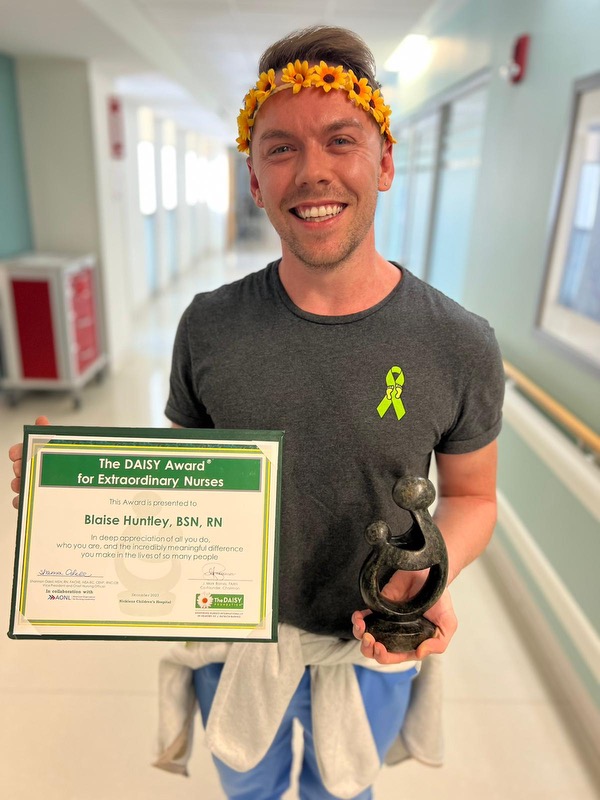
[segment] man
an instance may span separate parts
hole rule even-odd
[[[379,664],[400,665],[395,674],[355,668],[381,758],[400,727],[410,687],[408,664],[445,649],[457,625],[447,592],[428,614],[438,632],[414,653],[393,655],[366,633],[356,577],[367,551],[363,536],[365,526],[379,518],[401,528],[407,522],[392,501],[391,488],[399,474],[427,474],[431,453],[436,452],[440,497],[435,517],[447,543],[451,580],[485,548],[495,521],[495,439],[499,430],[503,379],[498,349],[489,327],[378,254],[374,242],[374,217],[378,192],[389,190],[394,172],[389,115],[374,78],[372,56],[359,38],[341,29],[315,28],[290,35],[268,49],[261,59],[257,86],[248,93],[239,120],[239,148],[248,154],[251,193],[257,205],[264,208],[282,243],[282,260],[232,286],[196,298],[184,315],[176,341],[167,416],[182,427],[285,429],[279,600],[281,621],[321,637],[360,638],[362,655]],[[275,798],[285,788],[289,763],[289,712],[268,754],[255,769],[241,774],[218,764],[229,797]],[[310,681],[308,674],[291,701],[308,730],[301,791],[309,798],[333,796],[320,784],[310,727],[303,714]],[[212,665],[194,673],[198,695],[206,719],[221,667]],[[398,572],[386,590],[391,597],[412,596],[425,577]],[[401,403],[385,405],[390,374],[395,397],[401,388]],[[263,784],[267,775],[274,779],[270,789]],[[395,714],[383,720],[390,703]]]
[[[410,518],[393,503],[392,487],[399,475],[427,475],[432,452],[436,454],[439,500],[435,515],[448,549],[450,582],[485,548],[495,524],[495,440],[500,428],[503,376],[499,351],[489,326],[375,251],[374,221],[378,192],[390,189],[394,171],[389,113],[375,80],[372,54],[358,36],[342,29],[319,27],[293,33],[268,49],[260,60],[258,84],[248,92],[239,120],[239,149],[247,153],[251,193],[281,238],[282,259],[236,283],[196,297],[182,317],[176,339],[166,415],[177,426],[285,430],[279,588],[280,645],[249,644],[245,651],[234,644],[222,657],[200,643],[182,652],[181,662],[194,669],[193,680],[209,740],[227,797],[266,800],[280,797],[289,784],[292,720],[299,717],[305,730],[305,751],[299,789],[303,798],[371,797],[372,762],[381,763],[402,727],[418,665],[428,654],[444,652],[457,626],[448,591],[426,614],[438,630],[412,653],[390,653],[366,632],[357,576],[368,551],[363,530],[379,518],[401,533]],[[393,600],[415,595],[426,575],[396,573],[384,591]],[[190,742],[171,747],[173,767]],[[237,725],[244,746],[235,744]]]

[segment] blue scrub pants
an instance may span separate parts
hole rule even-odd
[[[292,699],[269,751],[255,768],[246,772],[237,772],[218,759],[214,759],[224,790],[229,800],[278,800],[289,787],[293,756],[292,748],[293,717],[299,720],[304,730],[304,753],[299,785],[301,800],[335,800],[335,796],[328,792],[322,782],[316,759],[312,729],[310,690],[310,669],[306,668],[304,675]],[[412,680],[416,673],[415,669],[394,673],[383,673],[354,666],[376,746],[381,762],[401,729],[408,705]],[[211,664],[194,672],[194,683],[204,725],[206,724],[223,666],[222,664]],[[371,800],[373,791],[369,787],[353,800]]]

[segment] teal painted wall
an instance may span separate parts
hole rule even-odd
[[[588,666],[574,647],[572,640],[565,631],[541,592],[536,585],[531,583],[529,572],[519,558],[510,541],[504,532],[501,526],[498,526],[496,536],[502,543],[523,579],[528,585],[529,590],[539,608],[548,622],[561,648],[568,654],[569,660],[593,702],[600,707],[600,687],[595,677],[591,672]]]
[[[600,71],[600,0],[467,0],[456,13],[446,10],[457,4],[441,2],[417,30],[430,36],[433,43],[433,62],[422,78],[408,86],[399,85],[399,113],[407,114],[486,67],[491,73],[479,185],[467,270],[463,304],[488,318],[496,330],[505,356],[596,431],[600,428],[600,376],[539,338],[536,332],[536,318],[544,278],[553,193],[569,126],[573,83],[580,78]],[[521,84],[511,85],[499,76],[499,68],[508,61],[515,38],[524,32],[532,35],[527,77]]]
[[[600,429],[600,375],[542,340],[536,332],[536,318],[544,279],[553,193],[569,127],[573,84],[580,78],[600,71],[600,0],[467,0],[459,7],[451,1],[439,3],[414,31],[430,35],[434,54],[426,74],[409,86],[399,85],[400,111],[409,115],[486,67],[490,76],[482,159],[462,303],[490,320],[495,329],[505,357],[595,430]],[[598,523],[507,423],[500,439],[499,487],[593,625],[600,626],[597,568],[600,558]],[[501,530],[499,534],[590,693],[598,701],[597,685]],[[508,84],[499,74],[500,67],[508,61],[515,38],[524,33],[531,35],[528,71],[522,84]]]
[[[519,509],[519,516],[556,571],[560,573],[565,584],[592,624],[600,629],[600,614],[598,568],[600,561],[600,539],[598,522],[586,508],[576,501],[568,489],[507,423],[500,439],[499,480],[504,494],[509,497],[512,505]],[[545,533],[550,518],[553,528],[561,532],[560,536],[550,538]],[[523,473],[528,476],[528,481],[523,481]]]
[[[14,60],[0,53],[0,258],[17,254],[33,249],[22,147],[15,75]]]

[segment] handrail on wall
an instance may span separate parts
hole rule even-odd
[[[584,447],[592,452],[596,457],[600,456],[600,436],[580,420],[571,412],[559,403],[510,363],[504,360],[504,368],[507,378],[514,382],[519,389],[564,428]]]

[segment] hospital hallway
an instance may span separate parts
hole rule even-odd
[[[187,779],[152,768],[157,720],[157,664],[170,643],[115,641],[14,641],[5,636],[0,639],[0,693],[3,723],[0,728],[0,786],[4,800],[219,800],[223,797],[199,724]],[[446,756],[443,768],[432,768],[413,762],[383,770],[376,784],[376,800],[592,800],[598,795],[558,707],[490,575],[490,565],[485,556],[461,575],[451,589],[460,625],[445,660],[444,728]],[[21,438],[23,425],[45,413],[55,425],[167,427],[163,411],[167,390],[172,343],[179,316],[196,292],[210,289],[260,268],[276,254],[257,250],[205,259],[140,312],[135,327],[134,343],[120,369],[83,388],[81,409],[76,410],[67,392],[29,392],[13,407],[0,405],[0,497],[3,525],[0,565],[0,608],[4,625],[8,623],[17,515],[11,507],[9,445]],[[284,800],[298,797],[292,786]]]

